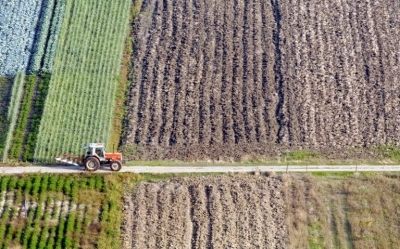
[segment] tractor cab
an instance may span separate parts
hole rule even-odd
[[[105,161],[105,144],[103,143],[90,143],[89,145],[84,147],[84,148],[86,152],[86,157],[90,156],[94,156],[98,158],[100,162],[101,161]]]

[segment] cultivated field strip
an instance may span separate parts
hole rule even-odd
[[[136,188],[130,210],[132,224],[128,223],[124,230],[131,232],[130,239],[124,241],[125,248],[257,248],[286,248],[286,230],[284,224],[284,198],[281,180],[274,178],[247,176],[241,177],[218,177],[184,178],[174,179],[157,183],[140,183]]]
[[[400,91],[396,84],[400,76],[399,9],[393,8],[397,0],[383,1],[370,0],[360,2],[348,0],[338,1],[312,0],[264,1],[259,0],[239,1],[169,0],[144,0],[141,13],[135,22],[134,69],[133,81],[129,90],[128,124],[125,130],[123,143],[127,145],[139,144],[142,153],[137,157],[152,159],[226,159],[275,153],[283,148],[337,149],[370,146],[400,141],[399,129]]]
[[[131,2],[126,0],[120,1],[83,1],[67,0],[66,2],[64,19],[59,38],[50,86],[38,137],[37,147],[35,153],[35,159],[48,162],[61,152],[72,153],[79,153],[82,145],[95,141],[108,142],[112,122],[117,82],[120,65],[129,17],[129,7]]]
[[[19,176],[0,176],[0,248],[84,248],[99,245],[104,246],[104,238],[101,244],[100,234],[104,233],[104,226],[108,221],[109,209],[107,204],[108,200],[104,201],[105,196],[102,192],[103,178],[99,177],[76,177],[41,175]]]
[[[289,248],[396,248],[400,246],[399,233],[399,198],[400,192],[399,177],[395,174],[366,174],[362,176],[357,174],[344,176],[323,176],[318,177],[307,175],[292,175],[283,176],[286,201],[286,224]]]

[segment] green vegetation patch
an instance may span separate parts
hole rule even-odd
[[[128,27],[130,9],[132,2],[128,0],[115,1],[101,0],[90,0],[86,1],[74,0],[66,0],[65,10],[53,65],[53,71],[37,141],[37,146],[35,150],[35,159],[44,162],[53,161],[55,156],[63,152],[66,153],[79,154],[83,146],[91,142],[108,142],[111,129],[119,74],[125,39]]]
[[[400,216],[396,214],[400,208],[400,174],[389,173],[366,172],[346,173],[312,174],[293,174],[283,176],[287,193],[286,205],[288,209],[287,218],[287,225],[289,241],[289,248],[368,248],[400,248],[400,235],[397,227],[400,222]]]
[[[12,88],[11,95],[7,112],[7,120],[8,124],[7,131],[4,143],[2,158],[3,162],[8,159],[8,152],[10,148],[12,141],[13,136],[16,125],[22,98],[23,96],[23,91],[25,80],[25,73],[18,73],[14,79]]]
[[[37,81],[37,76],[29,75],[31,76],[27,76],[26,84],[25,84],[23,97],[16,128],[14,132],[11,149],[10,150],[10,154],[9,159],[19,159],[21,153],[22,147],[24,140],[25,131],[28,123],[28,118],[31,112],[32,106],[32,100],[34,93],[35,88]]]
[[[91,175],[84,174],[70,175],[39,174],[35,175],[9,176],[0,176],[0,248],[120,248],[120,227],[122,220],[122,197],[125,190],[124,183],[130,182],[134,183],[142,179],[139,175],[133,174]]]

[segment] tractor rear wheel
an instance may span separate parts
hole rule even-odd
[[[111,161],[110,167],[112,171],[117,171],[121,170],[122,166],[121,162],[117,161],[113,161],[112,163]]]
[[[86,170],[89,171],[95,171],[100,167],[100,163],[97,158],[91,157],[90,157],[86,159],[84,163],[85,167]]]

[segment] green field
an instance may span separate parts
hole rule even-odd
[[[90,142],[108,142],[111,130],[118,79],[125,38],[128,30],[129,14],[131,4],[130,0],[110,1],[105,0],[95,1],[66,0],[64,18],[59,37],[50,84],[38,137],[35,157],[35,161],[51,161],[54,157],[62,152],[69,153],[80,153],[82,146]]]
[[[132,174],[123,176],[119,175],[98,176],[88,175],[53,175],[44,174],[40,175],[10,176],[0,176],[0,248],[107,248],[120,248],[120,227],[122,216],[122,205],[121,200],[124,190],[122,179],[138,180],[140,176]]]

